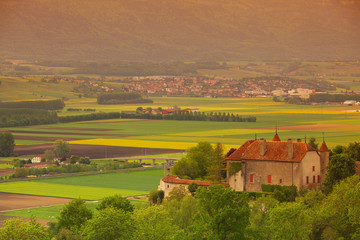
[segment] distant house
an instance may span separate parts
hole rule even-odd
[[[175,175],[170,175],[170,170],[168,167],[167,171],[167,175],[160,180],[160,185],[158,186],[158,190],[163,190],[164,192],[164,196],[167,197],[172,190],[176,187],[182,186],[186,189],[188,189],[188,187],[191,183],[195,183],[199,186],[209,186],[215,183],[213,183],[209,181],[191,180],[186,179],[182,179]],[[223,183],[224,186],[229,187],[229,184],[225,183]]]
[[[184,109],[184,111],[193,112],[200,112],[199,108],[188,108]]]
[[[43,158],[43,154],[39,154],[37,155],[31,159],[31,162],[34,163],[40,163]]]
[[[329,161],[329,152],[325,142],[322,143],[319,152],[307,144],[299,139],[295,143],[291,138],[286,141],[281,141],[277,133],[271,142],[264,139],[254,140],[248,140],[235,151],[234,151],[226,157],[227,171],[227,177],[230,187],[238,191],[262,191],[261,184],[270,184],[286,186],[294,185],[299,188],[302,186],[309,188],[316,187],[320,187],[326,175],[326,167]],[[231,171],[232,163],[241,163],[241,170],[235,173]]]
[[[347,100],[343,102],[343,105],[353,106],[356,105],[360,105],[360,102],[356,102],[355,100]]]

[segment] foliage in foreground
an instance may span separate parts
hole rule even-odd
[[[0,229],[0,239],[13,240],[47,240],[51,238],[50,234],[45,231],[45,228],[38,223],[37,224],[35,220],[31,220],[30,222],[25,222],[21,219],[17,218],[13,218],[13,219],[6,220],[4,223],[4,227]]]
[[[264,196],[250,201],[247,193],[240,193],[219,185],[213,185],[207,188],[198,187],[195,197],[186,194],[180,198],[166,198],[161,205],[154,205],[143,208],[137,208],[132,212],[126,212],[122,209],[113,208],[114,204],[109,204],[93,215],[86,207],[81,199],[76,199],[65,206],[57,225],[57,230],[51,233],[58,239],[180,239],[192,240],[203,239],[215,240],[224,239],[267,239],[271,240],[304,239],[360,239],[360,213],[359,209],[360,201],[360,177],[355,175],[344,179],[334,186],[333,191],[328,195],[323,194],[319,189],[301,193],[294,202],[286,202],[280,203],[271,196]],[[50,239],[50,235],[46,233],[43,228],[35,223],[24,224],[9,222],[0,232],[0,236],[7,239]],[[11,238],[12,234],[20,234],[19,229],[30,234],[34,232],[44,238],[19,237]],[[112,202],[116,202],[121,196],[107,198]],[[50,227],[50,232],[55,228]]]

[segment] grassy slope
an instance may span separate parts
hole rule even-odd
[[[117,194],[124,196],[146,195],[151,190],[157,188],[160,180],[164,175],[164,169],[149,169],[143,171],[125,172],[102,174],[82,176],[67,177],[48,179],[41,179],[25,181],[7,182],[0,183],[0,188],[2,192],[17,193],[34,195],[60,197],[71,198],[76,198],[80,197],[87,200],[99,200],[106,196]]]

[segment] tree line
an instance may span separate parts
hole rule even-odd
[[[171,114],[158,114],[144,113],[146,114],[138,113],[127,113],[121,112],[121,118],[134,119],[145,119],[168,120],[191,121],[212,121],[235,122],[256,122],[256,117],[252,116],[245,117],[237,114],[223,113],[218,112],[212,113],[214,112],[206,113],[202,112],[202,113],[198,112],[178,111],[180,112],[175,112]]]
[[[80,115],[62,116],[58,117],[59,122],[64,123],[70,122],[85,121],[97,120],[108,119],[114,119],[119,118],[121,114],[118,112],[112,112],[106,113],[102,112],[100,113],[96,113]]]
[[[27,108],[36,109],[55,110],[59,110],[63,109],[65,105],[63,101],[60,99],[55,99],[57,100],[53,100],[33,101],[22,101],[4,102],[0,102],[0,108]]]
[[[126,92],[122,92],[120,93],[107,93],[98,95],[97,100],[98,104],[116,104],[135,103],[152,103],[154,102],[150,99],[144,99],[139,93],[133,92],[130,93]]]
[[[45,124],[50,124],[58,122],[58,118],[57,113],[53,111],[49,111],[41,109],[17,108],[12,109],[8,108],[0,108],[0,127],[6,127],[25,126]]]
[[[360,101],[360,95],[341,94],[312,94],[314,95],[310,95],[309,101],[312,102],[320,102],[318,103],[325,102],[343,102],[347,100],[351,100]]]
[[[45,175],[51,173],[56,173],[60,174],[65,173],[74,173],[89,172],[108,171],[121,169],[138,168],[143,166],[140,163],[136,162],[130,162],[126,163],[120,162],[111,162],[104,164],[100,165],[93,162],[88,164],[84,163],[80,164],[65,164],[61,165],[55,164],[49,166],[45,168],[25,168],[23,162],[20,162],[20,166],[22,165],[22,167],[16,167],[14,174],[6,177],[0,177],[0,181],[7,178],[24,178],[30,175],[40,176]],[[77,159],[79,163],[86,161],[87,157],[81,157]],[[24,160],[19,160],[22,161]]]

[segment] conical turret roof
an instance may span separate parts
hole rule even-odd
[[[329,152],[328,148],[325,142],[326,141],[323,141],[319,150],[321,152]]]

